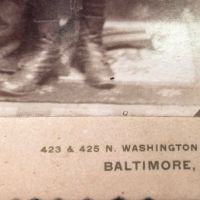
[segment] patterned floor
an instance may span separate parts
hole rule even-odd
[[[198,112],[200,101],[198,55],[200,47],[197,35],[200,26],[192,21],[187,21],[181,22],[175,21],[173,22],[161,22],[141,23],[125,22],[121,23],[113,22],[107,22],[105,30],[105,42],[108,47],[109,42],[114,43],[116,39],[108,34],[110,30],[122,30],[132,32],[126,35],[126,40],[130,41],[132,45],[138,45],[135,41],[140,40],[139,45],[144,45],[137,48],[116,48],[108,50],[108,55],[109,61],[115,74],[115,80],[116,88],[109,90],[101,90],[93,88],[87,85],[84,80],[84,75],[72,68],[67,64],[68,67],[62,71],[58,80],[53,79],[39,88],[36,92],[24,97],[15,98],[2,95],[0,99],[3,102],[1,110],[5,111],[6,102],[16,102],[15,104],[9,103],[8,110],[10,109],[15,113],[28,114],[28,110],[19,112],[19,110],[27,107],[24,103],[41,108],[46,102],[46,108],[50,105],[54,104],[53,111],[60,104],[67,106],[74,105],[70,115],[73,115],[75,107],[79,108],[83,105],[88,105],[78,114],[82,115],[82,111],[90,114],[85,110],[89,110],[90,104],[101,105],[108,105],[112,113],[118,113],[119,116],[124,111],[117,112],[112,105],[127,105],[135,111],[130,115],[142,115],[142,112],[136,112],[134,107],[141,106],[159,106],[174,107],[176,110],[178,106],[181,111],[180,115],[174,111],[175,115],[193,116]],[[161,108],[156,112],[149,112],[149,115],[173,115],[173,111],[169,112],[161,112]],[[60,115],[69,115],[69,111],[65,113],[66,108],[61,111]],[[109,116],[110,111],[105,111],[100,114],[104,113]],[[67,61],[66,56],[68,54],[63,54],[63,59]],[[44,115],[50,112],[42,110]],[[59,115],[59,108],[56,113]],[[29,115],[33,112],[30,109]],[[53,107],[49,107],[48,111]],[[95,113],[91,112],[92,116]],[[147,114],[146,111],[143,115]],[[187,110],[184,112],[181,110]]]

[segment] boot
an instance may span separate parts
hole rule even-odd
[[[59,52],[58,39],[59,23],[57,19],[57,10],[52,9],[54,5],[59,1],[57,0],[33,0],[32,5],[31,3],[33,25],[35,26],[37,33],[37,38],[32,41],[28,41],[29,43],[30,52],[25,54],[25,55],[18,65],[21,70],[15,74],[9,79],[1,84],[0,89],[1,93],[17,96],[26,95],[35,90],[41,82],[43,82],[59,64],[60,56]]]
[[[99,88],[110,88],[114,86],[113,79],[114,81],[114,76],[112,71],[107,61],[106,57],[106,53],[103,45],[102,36],[103,27],[105,19],[104,17],[105,5],[105,0],[83,0],[83,8],[80,19],[80,31],[76,49],[75,51],[74,58],[76,65],[79,69],[85,73],[86,79],[89,85]]]

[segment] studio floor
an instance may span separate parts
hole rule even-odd
[[[105,27],[105,31],[111,30],[129,30],[128,36],[126,34],[126,39],[136,45],[136,48],[110,48],[107,53],[109,62],[111,65],[115,75],[115,80],[116,88],[104,90],[93,88],[87,85],[84,80],[84,75],[69,66],[66,73],[60,74],[58,80],[53,80],[45,84],[32,94],[22,97],[18,97],[0,96],[1,103],[0,110],[0,115],[35,115],[46,116],[85,115],[127,115],[127,110],[129,110],[128,115],[167,116],[193,116],[198,112],[200,103],[200,88],[199,63],[200,42],[197,36],[200,31],[200,26],[198,23],[189,21],[183,22],[178,21],[170,22],[120,22],[109,21]],[[113,37],[105,36],[104,38],[105,42],[108,46]],[[137,41],[139,41],[139,46],[137,47]]]

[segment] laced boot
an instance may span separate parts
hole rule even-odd
[[[28,42],[30,43],[31,52],[25,54],[23,58],[18,65],[21,70],[14,74],[11,78],[4,82],[0,86],[0,91],[6,94],[17,96],[26,95],[35,90],[39,85],[42,82],[49,77],[50,73],[59,65],[60,57],[58,39],[59,23],[55,15],[48,12],[48,8],[53,8],[48,3],[54,3],[59,0],[33,0],[34,4],[33,5],[33,23],[35,26],[37,32],[37,36],[36,40]],[[48,15],[54,16],[54,18],[47,18]]]
[[[112,88],[114,85],[113,81],[114,77],[113,73],[108,63],[106,58],[106,54],[103,43],[102,38],[103,25],[105,20],[104,16],[105,4],[105,0],[83,0],[83,9],[81,13],[80,20],[80,30],[79,37],[73,60],[75,60],[76,65],[79,69],[85,73],[86,79],[89,85],[99,88]]]

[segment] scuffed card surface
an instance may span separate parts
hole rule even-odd
[[[88,198],[103,200],[108,199],[113,199],[120,196],[126,199],[143,199],[149,197],[156,200],[165,199],[169,200],[188,199],[200,199],[200,159],[199,155],[200,139],[199,131],[200,129],[200,119],[179,118],[70,118],[2,118],[0,121],[0,193],[0,199],[8,200],[16,198],[21,200],[25,200],[35,198],[47,200],[56,198],[76,200]]]

